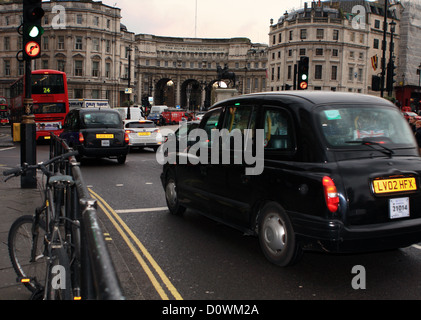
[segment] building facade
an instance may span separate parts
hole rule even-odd
[[[248,38],[216,39],[206,39],[162,37],[144,34],[138,34],[136,38],[136,66],[137,92],[140,97],[154,97],[154,103],[158,105],[179,106],[197,109],[203,107],[208,108],[212,103],[212,91],[218,81],[217,68],[227,68],[236,75],[236,81],[226,84],[234,88],[241,94],[266,91],[267,45],[253,44]]]
[[[309,90],[326,90],[365,93],[379,96],[379,92],[372,90],[372,76],[381,74],[381,69],[383,30],[383,13],[381,4],[365,1],[327,1],[322,3],[312,2],[301,9],[285,14],[275,23],[271,22],[270,30],[269,61],[269,89],[273,91],[294,88],[294,67],[299,61],[301,56],[309,56]],[[395,48],[399,46],[400,33],[399,26],[399,10],[394,5],[388,14],[387,48],[389,46],[392,27],[390,22],[396,23],[393,28]],[[399,64],[398,50],[394,50],[395,64]],[[387,49],[386,64],[389,60],[389,53]]]
[[[32,61],[32,69],[54,69],[66,72],[68,78],[69,98],[108,99],[112,107],[122,106],[129,101],[139,105],[144,97],[156,104],[165,104],[171,107],[177,106],[202,109],[212,103],[211,93],[217,80],[217,66],[227,67],[237,75],[236,83],[231,85],[241,93],[266,91],[267,45],[253,44],[248,38],[218,39],[180,38],[161,37],[130,32],[121,22],[121,10],[96,1],[85,0],[77,1],[43,1],[45,15],[43,19],[42,53],[41,58]],[[24,74],[24,64],[16,59],[17,52],[22,49],[22,37],[16,32],[21,23],[22,9],[22,1],[10,0],[1,0],[0,5],[0,96],[9,97],[9,88],[12,83]]]
[[[399,55],[400,65],[397,73],[398,77],[396,92],[396,98],[401,101],[403,106],[409,106],[412,110],[417,111],[421,110],[421,30],[421,0],[407,0],[402,2],[402,11],[400,23],[401,39],[399,46]]]

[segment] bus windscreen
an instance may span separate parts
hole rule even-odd
[[[57,74],[32,74],[32,94],[64,94],[65,92],[63,77],[63,75]]]
[[[34,103],[33,106],[33,113],[36,114],[51,114],[66,113],[66,107],[65,103]]]

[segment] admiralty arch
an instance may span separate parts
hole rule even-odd
[[[248,38],[214,39],[182,38],[164,37],[142,34],[135,36],[135,57],[136,67],[135,72],[137,100],[152,97],[154,105],[166,105],[170,107],[177,107],[197,110],[208,108],[213,102],[212,91],[219,86],[217,69],[219,67],[235,74],[235,80],[225,80],[223,84],[230,88],[234,88],[241,94],[266,91],[267,81],[266,75],[267,61],[267,45],[261,44],[253,44]]]

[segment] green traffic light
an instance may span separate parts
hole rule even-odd
[[[42,27],[36,26],[32,26],[31,28],[30,26],[29,32],[30,33],[28,33],[31,38],[35,38],[43,34],[44,30]]]

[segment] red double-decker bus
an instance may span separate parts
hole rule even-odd
[[[69,106],[67,82],[67,78],[64,72],[53,70],[37,70],[32,72],[32,90],[33,108],[32,112],[35,116],[36,128],[36,139],[41,141],[50,139],[50,133],[52,132],[58,135],[62,132],[62,127],[64,123],[64,119],[69,110]],[[25,116],[24,103],[25,89],[24,76],[11,85],[11,101],[10,112],[13,134],[13,123],[21,123],[23,114]]]
[[[0,124],[3,126],[9,124],[9,109],[6,98],[2,97],[0,97]]]

